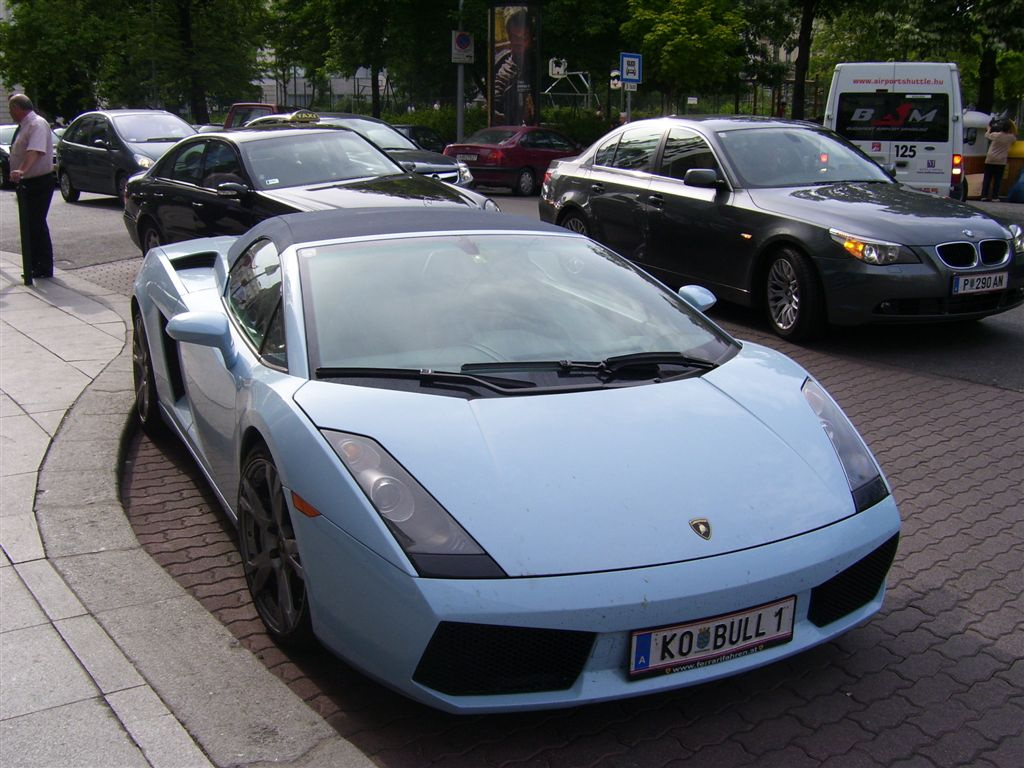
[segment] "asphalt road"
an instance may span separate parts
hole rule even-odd
[[[830,355],[872,362],[1024,392],[1024,306],[980,322],[921,326],[836,329],[824,340],[815,344],[815,349]],[[126,232],[116,198],[84,193],[77,204],[68,204],[55,192],[49,218],[57,268],[69,270],[85,269],[136,261],[141,257]],[[16,252],[20,251],[14,191],[0,189],[0,249]],[[766,325],[758,315],[738,307],[723,304],[713,309],[710,315],[743,337],[747,328],[753,333],[764,332]],[[505,212],[537,217],[537,197],[519,198],[497,190],[489,190]],[[978,206],[1024,224],[1024,205]]]

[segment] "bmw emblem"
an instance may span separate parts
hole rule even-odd
[[[962,231],[965,236],[969,238],[974,238],[974,234],[973,230],[967,229],[962,230]]]
[[[710,540],[712,532],[709,521],[705,518],[697,518],[689,521],[689,525],[694,532],[705,540]]]

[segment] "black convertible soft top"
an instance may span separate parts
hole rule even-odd
[[[351,237],[475,230],[548,232],[566,234],[563,228],[526,217],[467,208],[386,207],[376,208],[342,209],[288,214],[270,218],[256,225],[232,244],[228,256],[229,265],[255,240],[262,237],[273,241],[279,252],[295,244]]]

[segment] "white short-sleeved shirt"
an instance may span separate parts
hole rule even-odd
[[[12,170],[20,169],[27,153],[31,151],[37,151],[42,153],[23,174],[23,178],[28,179],[53,173],[53,134],[47,121],[33,111],[29,111],[21,122],[10,151],[10,166]]]

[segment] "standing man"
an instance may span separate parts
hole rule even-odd
[[[9,100],[9,111],[12,118],[18,125],[10,151],[10,180],[16,184],[23,263],[23,278],[25,285],[31,285],[35,277],[50,278],[53,273],[53,255],[51,239],[46,220],[54,189],[52,132],[47,121],[35,112],[31,100],[23,94],[13,94]]]

